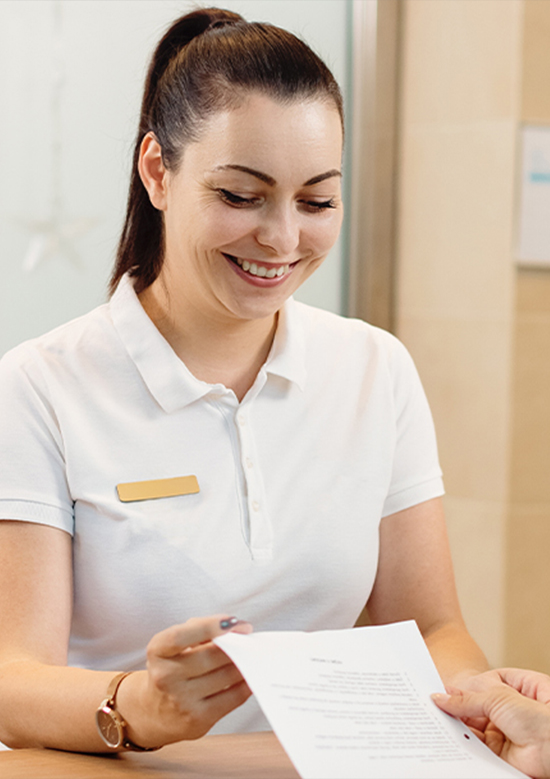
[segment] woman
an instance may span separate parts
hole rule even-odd
[[[235,14],[210,8],[192,13],[175,22],[158,46],[147,77],[127,212],[108,305],[8,354],[1,363],[0,404],[4,410],[0,431],[9,459],[0,479],[0,590],[2,594],[0,655],[1,739],[13,747],[38,745],[73,750],[151,748],[204,734],[217,723],[217,732],[267,727],[238,670],[210,640],[225,630],[342,628],[352,626],[366,600],[373,623],[415,618],[446,681],[455,685],[488,666],[464,627],[456,598],[440,502],[442,487],[430,414],[413,365],[403,347],[386,332],[295,303],[290,296],[326,257],[341,228],[342,100],[334,78],[316,55],[293,35],[267,24],[248,24]]]

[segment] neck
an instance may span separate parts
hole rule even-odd
[[[220,383],[234,391],[238,399],[242,400],[252,385],[271,348],[277,324],[277,314],[259,320],[242,320],[229,316],[210,316],[188,300],[176,302],[158,278],[152,285],[139,294],[140,301],[147,314],[178,356],[196,378],[211,384]]]

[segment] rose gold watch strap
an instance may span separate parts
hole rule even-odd
[[[116,695],[119,686],[123,679],[128,676],[132,672],[122,672],[115,675],[111,680],[107,689],[106,694],[107,699],[111,702],[114,708]]]

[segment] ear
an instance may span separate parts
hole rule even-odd
[[[153,206],[159,210],[166,210],[167,194],[167,185],[168,175],[162,159],[161,147],[153,133],[149,132],[144,138],[141,144],[138,165],[138,169],[140,177],[149,195],[150,200]]]

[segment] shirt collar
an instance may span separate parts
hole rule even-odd
[[[304,323],[300,314],[300,305],[291,297],[285,303],[279,314],[277,329],[271,350],[264,367],[267,373],[277,375],[294,383],[303,391],[306,378],[306,372],[305,355],[306,357]]]
[[[115,328],[126,350],[142,377],[149,390],[161,407],[168,413],[188,405],[210,393],[217,386],[206,383],[193,376],[152,322],[141,305],[129,276],[125,274],[120,281],[109,305],[111,317]],[[306,377],[304,327],[296,302],[290,298],[279,313],[279,320],[273,344],[264,367],[266,373],[276,375],[296,384],[303,390]]]

